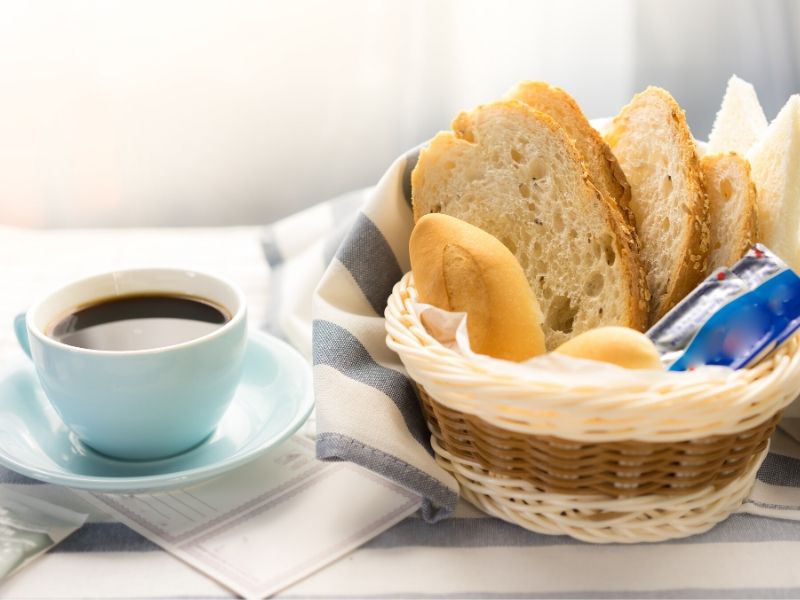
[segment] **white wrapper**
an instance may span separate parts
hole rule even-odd
[[[0,487],[0,579],[7,577],[31,562],[37,557],[61,541],[83,525],[88,515],[75,512],[39,499],[18,492],[5,487]]]
[[[522,379],[535,379],[542,382],[551,382],[555,385],[563,384],[566,375],[574,386],[585,384],[593,386],[601,379],[610,386],[623,383],[629,387],[632,382],[638,381],[645,387],[670,383],[678,380],[685,384],[695,378],[699,384],[710,379],[723,381],[732,371],[728,367],[705,366],[690,372],[674,372],[655,370],[635,370],[623,368],[613,364],[585,359],[581,359],[550,352],[519,363],[495,358],[476,353],[471,350],[467,328],[467,313],[449,312],[424,303],[418,303],[414,306],[425,328],[437,341],[495,372],[513,375]]]

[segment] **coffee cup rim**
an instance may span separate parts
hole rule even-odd
[[[220,337],[243,321],[247,314],[246,297],[240,287],[224,277],[201,270],[164,267],[140,267],[111,270],[72,280],[43,295],[30,306],[25,315],[26,328],[39,342],[52,347],[83,355],[117,357],[150,355],[179,350],[203,344]],[[35,321],[35,317],[43,304],[55,296],[74,286],[87,285],[96,280],[119,274],[152,273],[154,272],[169,273],[185,276],[201,276],[220,283],[228,288],[236,298],[237,306],[230,319],[220,327],[199,337],[184,342],[151,348],[134,350],[99,350],[70,345],[48,336]],[[231,307],[220,304],[230,312]]]

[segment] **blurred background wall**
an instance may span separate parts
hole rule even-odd
[[[498,97],[520,79],[545,79],[573,93],[590,118],[615,114],[633,94],[650,84],[665,86],[682,103],[696,138],[706,138],[729,76],[734,73],[754,83],[770,119],[790,94],[800,90],[800,3],[793,0],[608,0],[526,1],[504,0],[296,0],[274,1],[236,0],[6,0],[0,3],[0,224],[50,227],[75,226],[225,225],[266,223],[345,191],[374,184],[394,157],[446,127],[459,110]]]

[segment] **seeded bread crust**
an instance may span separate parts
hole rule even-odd
[[[630,207],[630,186],[616,158],[608,145],[590,123],[574,98],[561,88],[539,81],[528,81],[520,83],[507,94],[506,98],[520,101],[549,116],[562,126],[582,156],[591,181],[602,194],[610,199],[621,211],[627,223],[633,230],[635,239],[636,225],[635,216]]]
[[[681,108],[670,94],[661,88],[650,87],[635,97],[614,119],[605,135],[605,139],[618,159],[631,187],[631,207],[636,216],[642,258],[651,295],[650,318],[653,323],[666,313],[703,279],[708,267],[707,257],[709,249],[708,200],[703,188],[703,181],[695,144]]]
[[[756,188],[750,177],[750,166],[748,161],[734,152],[707,156],[701,159],[705,188],[709,201],[710,247],[708,262],[708,273],[719,267],[729,267],[742,257],[757,240],[757,197]]]
[[[466,221],[499,238],[520,262],[543,312],[546,345],[550,350],[578,333],[602,325],[622,325],[643,331],[646,326],[647,303],[646,288],[631,231],[623,219],[591,183],[580,154],[563,129],[551,118],[518,101],[499,101],[460,114],[452,124],[453,132],[440,132],[421,153],[412,175],[412,202],[415,221],[427,213],[440,212]]]

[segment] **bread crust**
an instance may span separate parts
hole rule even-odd
[[[750,174],[750,164],[746,159],[734,152],[704,156],[700,161],[704,179],[704,185],[710,202],[709,207],[710,245],[708,273],[721,266],[730,266],[747,252],[758,239],[758,220],[757,191]],[[712,194],[724,193],[724,191],[711,189],[720,185],[720,181],[732,171],[736,172],[744,185],[735,190],[743,195],[740,215],[736,222],[737,228],[730,237],[722,229],[721,223],[717,221],[719,216],[712,203]],[[718,243],[721,247],[720,252],[715,252],[715,247]]]
[[[592,182],[600,192],[611,199],[613,203],[622,213],[623,217],[632,230],[636,241],[636,218],[630,207],[630,187],[626,177],[611,149],[598,132],[591,125],[575,99],[563,89],[541,81],[526,81],[518,84],[505,97],[509,99],[520,101],[552,118],[563,127],[582,156]]]
[[[611,206],[607,198],[603,198],[599,191],[595,190],[598,200],[602,202],[609,208],[608,217],[609,226],[617,233],[614,237],[618,244],[618,251],[626,265],[626,269],[629,274],[628,280],[628,297],[635,305],[630,310],[630,321],[624,325],[639,331],[645,331],[649,325],[649,309],[651,296],[647,284],[645,270],[639,258],[639,242],[635,230],[623,217],[620,211]],[[589,186],[593,187],[587,176],[586,182]]]
[[[419,160],[412,174],[412,207],[415,221],[430,212],[447,212],[447,202],[460,202],[460,199],[443,198],[430,191],[426,185],[426,177],[430,170],[441,176],[441,165],[458,161],[477,144],[475,126],[482,119],[489,119],[493,114],[506,113],[513,116],[527,128],[546,131],[546,135],[554,139],[565,156],[560,162],[567,168],[574,168],[579,175],[582,189],[576,190],[574,196],[596,204],[620,262],[620,272],[627,293],[621,300],[624,305],[622,322],[614,323],[642,331],[646,327],[648,295],[644,274],[638,259],[634,234],[622,216],[598,190],[591,181],[583,162],[583,158],[566,132],[555,120],[523,103],[513,100],[506,100],[480,106],[471,111],[460,113],[452,123],[452,132],[438,133],[429,145],[421,151]],[[536,295],[541,305],[546,310],[547,300]],[[529,278],[532,289],[538,289]],[[536,233],[533,229],[531,233],[535,237]],[[607,321],[602,324],[613,324]]]
[[[682,171],[687,190],[681,201],[684,217],[680,228],[683,234],[679,251],[666,269],[669,274],[665,292],[660,297],[652,290],[650,317],[652,322],[656,321],[676,304],[704,278],[708,266],[707,259],[709,248],[708,199],[704,191],[703,180],[695,143],[685,118],[684,112],[668,91],[652,86],[635,96],[632,100],[613,120],[605,138],[614,151],[626,135],[631,132],[640,133],[632,123],[639,111],[647,110],[652,103],[660,104],[667,114],[667,122],[661,124],[670,130],[673,137],[677,139],[676,148],[679,155],[679,167]],[[640,241],[643,251],[647,251],[647,245],[653,242],[640,234]],[[652,138],[648,137],[648,144],[656,144]],[[648,265],[652,270],[655,265]],[[622,167],[626,168],[623,160]]]

